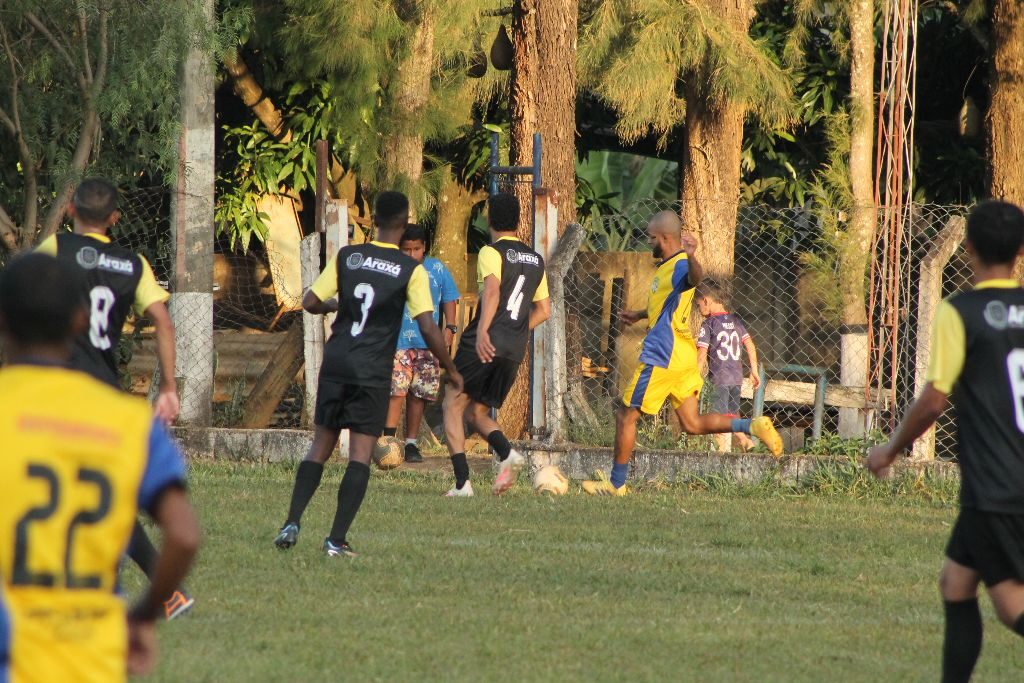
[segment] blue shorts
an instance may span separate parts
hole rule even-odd
[[[740,410],[741,390],[741,386],[713,386],[710,398],[710,412],[722,414],[731,417],[739,417]]]

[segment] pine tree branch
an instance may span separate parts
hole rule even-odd
[[[64,44],[60,42],[39,18],[32,12],[26,12],[24,16],[34,28],[40,32],[54,48],[67,64],[74,75],[82,91],[87,93],[87,84],[84,76],[78,65],[74,62]]]
[[[24,136],[20,115],[19,78],[17,71],[17,61],[11,47],[6,25],[0,24],[0,36],[10,69],[11,75],[11,114],[0,109],[0,119],[8,129],[16,141],[18,154],[25,180],[23,222],[24,229],[32,229],[37,219],[38,209],[38,183],[35,160]]]
[[[93,82],[93,70],[91,64],[89,51],[88,32],[87,18],[83,7],[78,13],[78,18],[79,30],[81,41],[82,56],[86,82],[90,84]]]

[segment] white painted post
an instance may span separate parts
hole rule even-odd
[[[549,432],[557,428],[550,419],[547,400],[550,396],[550,351],[553,347],[552,333],[553,327],[550,321],[540,326],[533,334],[532,357],[531,426],[538,433]],[[553,256],[558,234],[557,202],[554,191],[539,187],[534,193],[534,248],[546,262]]]
[[[326,241],[326,247],[325,252],[327,261],[334,257],[341,248],[347,245],[349,241],[347,201],[327,198],[324,209],[324,223],[323,230]],[[339,442],[339,449],[342,456],[347,457],[349,449],[349,430],[342,430]],[[330,328],[336,317],[334,313],[324,316],[324,340],[330,336]]]
[[[322,365],[325,328],[318,316],[303,311],[302,316],[304,347],[305,406],[303,426],[309,429],[312,425],[317,396],[317,389],[320,369]],[[303,238],[300,244],[301,278],[302,293],[308,290],[320,273],[320,233],[315,232]]]
[[[176,374],[181,401],[179,421],[184,424],[207,426],[211,421],[214,373],[213,316],[214,175],[214,70],[212,54],[208,49],[192,47],[187,54],[182,76],[180,154],[172,203],[172,244],[175,255],[174,290],[169,309],[175,328],[176,350]],[[213,0],[203,0],[203,10],[208,21],[213,22]]]
[[[914,396],[920,395],[926,383],[926,373],[930,358],[931,330],[936,309],[942,298],[942,277],[945,266],[964,239],[966,222],[963,217],[951,218],[937,235],[919,267],[919,289],[917,319],[917,336],[915,354],[916,367]],[[934,460],[936,436],[934,426],[916,440],[912,452],[912,459],[917,460]]]

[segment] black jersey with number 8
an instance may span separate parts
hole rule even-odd
[[[495,356],[519,362],[524,358],[529,336],[529,321],[534,298],[544,279],[544,260],[538,253],[519,240],[504,238],[484,248],[496,251],[500,259],[500,291],[498,307],[488,331],[491,342],[495,348]],[[460,341],[460,347],[473,348],[476,343],[480,312],[478,305],[477,313],[466,329]],[[480,258],[484,258],[483,249]]]
[[[88,285],[89,329],[75,339],[72,360],[72,366],[116,387],[118,386],[118,349],[122,328],[132,308],[143,269],[141,258],[127,249],[82,235],[67,233],[57,235],[57,259],[76,265],[83,271]]]
[[[337,255],[338,312],[332,327],[332,334],[325,346],[321,376],[337,382],[372,387],[390,387],[394,356],[407,299],[407,288],[418,262],[398,250],[370,243],[343,247]]]
[[[956,412],[959,446],[959,462],[962,472],[961,501],[963,506],[990,512],[1024,514],[1024,288],[987,288],[961,293],[947,300],[962,318],[965,336],[964,365],[951,397]]]

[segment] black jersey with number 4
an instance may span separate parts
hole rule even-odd
[[[395,352],[407,297],[407,289],[413,271],[420,263],[398,250],[367,243],[343,247],[337,255],[338,310],[330,338],[325,346],[321,376],[337,382],[372,387],[390,387]]]
[[[1024,514],[1024,288],[987,288],[962,293],[947,299],[963,320],[965,336],[965,356],[963,368],[952,392],[952,402],[955,409],[959,443],[958,459],[962,471],[961,502],[963,506],[989,512]]]
[[[538,253],[519,240],[502,239],[489,246],[499,253],[501,262],[499,306],[488,330],[490,340],[495,348],[495,356],[519,362],[523,360],[529,339],[529,320],[534,296],[544,277],[544,260]],[[479,305],[476,314],[465,330],[460,342],[460,347],[475,348],[480,312]]]
[[[113,386],[118,387],[118,347],[122,328],[132,308],[143,269],[141,258],[127,249],[82,235],[71,233],[57,234],[57,259],[75,265],[83,271],[88,285],[89,329],[75,339],[71,365]]]

